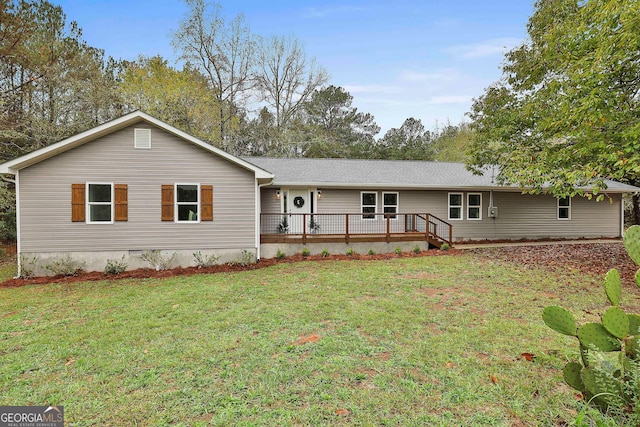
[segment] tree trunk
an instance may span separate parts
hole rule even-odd
[[[633,218],[634,224],[639,225],[640,225],[640,195],[636,193],[632,196]]]

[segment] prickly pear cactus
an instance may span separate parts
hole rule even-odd
[[[636,264],[640,266],[640,226],[631,226],[627,231],[624,236],[624,245],[629,255]]]
[[[543,310],[542,317],[545,324],[555,331],[565,335],[577,337],[581,357],[579,362],[569,362],[563,370],[563,378],[568,385],[581,392],[601,410],[606,410],[613,405],[628,412],[636,412],[640,410],[636,405],[640,400],[640,391],[629,393],[640,380],[640,315],[626,313],[620,306],[622,290],[622,283],[618,270],[612,269],[606,274],[604,282],[605,295],[611,306],[603,314],[599,323],[587,323],[577,326],[573,315],[563,307],[549,306]],[[640,226],[633,226],[628,229],[624,237],[624,245],[629,255],[636,264],[640,265]],[[607,359],[618,361],[616,366],[609,362],[603,362],[604,357],[597,357],[597,353],[610,353],[617,352],[619,357]],[[640,287],[640,269],[635,276],[635,283]]]
[[[621,279],[619,274],[617,270],[611,268],[606,275],[605,280],[605,292],[610,303],[614,306],[619,305],[621,294]]]
[[[558,306],[549,306],[544,309],[542,314],[544,322],[555,331],[565,335],[576,336],[576,324],[573,315],[567,310]]]

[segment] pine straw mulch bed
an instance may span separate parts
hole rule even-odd
[[[148,268],[126,271],[117,275],[108,275],[102,272],[85,272],[72,276],[61,276],[35,277],[26,279],[20,278],[11,279],[0,283],[0,287],[18,287],[35,284],[69,283],[74,282],[108,280],[158,278],[163,278],[179,276],[188,276],[198,274],[208,274],[245,271],[258,269],[284,263],[291,263],[303,261],[350,260],[384,260],[398,258],[408,258],[432,256],[455,255],[461,252],[452,248],[448,251],[434,250],[422,251],[418,253],[410,252],[404,252],[400,254],[354,254],[350,256],[344,255],[331,255],[324,257],[320,255],[313,255],[304,257],[300,254],[289,256],[282,259],[275,258],[261,259],[258,263],[243,265],[237,263],[221,264],[206,268],[190,267],[181,267],[160,271]]]
[[[233,264],[216,265],[209,268],[181,267],[169,270],[159,271],[150,268],[128,271],[118,275],[107,275],[102,272],[87,272],[72,276],[37,277],[26,279],[12,279],[0,283],[0,287],[18,287],[33,284],[62,283],[89,281],[124,279],[161,278],[199,274],[207,274],[253,270],[283,263],[291,263],[303,261],[348,260],[383,260],[399,258],[434,256],[456,256],[462,253],[470,253],[483,258],[504,262],[513,263],[525,268],[534,268],[545,267],[556,271],[577,270],[585,273],[604,276],[609,269],[617,268],[625,282],[632,283],[638,267],[627,254],[622,242],[608,243],[562,244],[554,244],[535,246],[515,246],[458,250],[454,249],[447,251],[433,250],[423,251],[419,253],[407,252],[400,254],[355,254],[351,256],[343,255],[331,255],[324,257],[317,255],[304,257],[300,254],[289,256],[283,259],[272,258],[268,259],[261,259],[259,263],[247,265]]]

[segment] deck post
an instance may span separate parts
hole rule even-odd
[[[388,213],[386,216],[386,240],[388,244],[390,241],[390,216]]]
[[[306,244],[307,236],[307,215],[305,212],[303,215],[303,240],[302,238],[303,244]]]
[[[425,231],[427,243],[429,241],[430,233],[430,220],[429,215],[427,212],[425,215],[426,227]]]
[[[348,245],[349,242],[349,213],[345,214],[345,241]]]

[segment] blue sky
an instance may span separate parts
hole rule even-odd
[[[354,96],[354,105],[361,111],[373,114],[383,133],[391,127],[399,127],[408,116],[420,119],[429,130],[448,121],[455,125],[464,119],[473,99],[481,95],[486,87],[499,78],[504,53],[524,40],[526,36],[526,23],[533,10],[533,0],[423,0],[396,0],[392,2],[380,0],[344,1],[340,2],[288,0],[276,1],[220,0],[224,13],[229,19],[242,12],[252,32],[264,36],[275,35],[293,35],[304,43],[307,55],[315,57],[318,64],[324,67],[330,75],[330,84],[343,87]],[[83,30],[83,37],[92,46],[104,49],[107,55],[123,59],[134,59],[139,55],[151,56],[159,54],[173,63],[177,56],[171,45],[171,37],[188,9],[182,1],[144,0],[51,0],[62,7],[69,20],[75,20]]]

